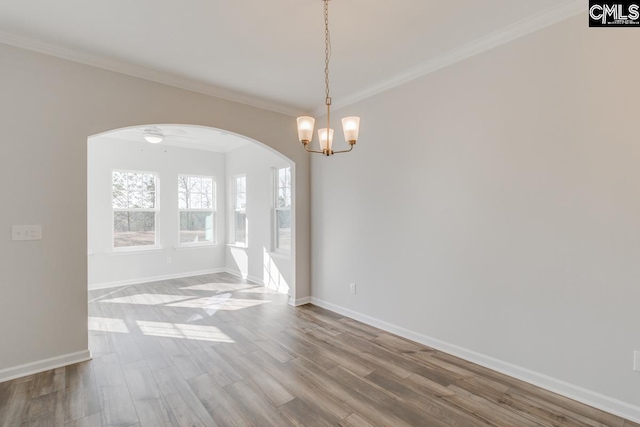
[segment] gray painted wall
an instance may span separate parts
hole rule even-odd
[[[333,117],[362,116],[360,139],[353,153],[328,159],[314,157],[312,165],[312,296],[404,328],[639,406],[640,374],[633,371],[633,350],[640,350],[640,285],[640,139],[636,128],[640,114],[638,86],[640,31],[629,29],[588,29],[587,18],[581,15],[336,112]],[[349,294],[350,281],[357,281],[357,295]]]

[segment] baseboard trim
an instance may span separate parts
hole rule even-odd
[[[240,271],[229,268],[225,268],[224,271],[227,273],[232,275],[249,281],[262,286],[265,286],[263,280],[257,277],[249,275],[245,275],[240,272]]]
[[[232,268],[225,268],[224,271],[225,272],[232,275],[240,278],[244,278],[240,271],[231,269]]]
[[[311,297],[303,297],[305,298],[296,299],[290,298],[289,301],[289,305],[296,307],[308,304],[312,302],[311,299]]]
[[[545,389],[593,407],[624,418],[628,420],[640,423],[640,407],[630,404],[566,382],[480,353],[424,335],[355,311],[311,296],[310,301],[313,304],[405,338],[444,352]]]
[[[212,269],[189,272],[155,276],[117,281],[88,285],[88,289],[91,290],[104,289],[117,287],[134,285],[144,283],[166,280],[190,277],[201,275],[220,273],[225,272],[229,272],[224,268],[215,268],[217,269]]]
[[[0,383],[50,370],[86,361],[91,360],[91,354],[89,349],[77,352],[46,359],[0,370]]]
[[[254,276],[249,275],[246,279],[251,282],[264,286],[266,286],[263,280]]]

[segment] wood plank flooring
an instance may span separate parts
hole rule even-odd
[[[286,297],[226,274],[215,274],[90,292],[89,314],[90,344],[94,360],[0,384],[0,426],[331,426],[354,427],[381,426],[513,426],[630,427],[639,425],[595,409],[311,305],[295,308],[288,306]]]

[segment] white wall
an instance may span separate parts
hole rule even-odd
[[[88,139],[88,221],[89,287],[127,281],[142,281],[146,278],[177,275],[225,268],[225,204],[226,196],[225,173],[225,154],[208,151],[181,148],[164,145],[111,139],[107,135]],[[113,221],[111,205],[112,170],[150,171],[157,174],[159,191],[156,241],[161,249],[151,251],[113,252]],[[217,239],[216,245],[198,246],[180,246],[178,232],[179,225],[178,194],[178,175],[197,175],[213,177],[216,184],[216,220],[215,235]]]
[[[255,145],[248,145],[230,152],[226,156],[226,168],[228,180],[237,175],[246,175],[247,185],[247,204],[246,209],[248,228],[248,248],[228,245],[226,261],[228,268],[251,279],[287,294],[293,278],[293,266],[291,255],[272,252],[272,229],[273,187],[274,183],[273,168],[292,166],[286,160]],[[292,167],[292,180],[295,186],[295,172]]]
[[[7,378],[27,371],[37,365],[19,366],[40,361],[37,367],[42,368],[58,361],[77,361],[76,354],[87,354],[87,137],[114,129],[158,123],[190,124],[214,127],[247,136],[280,152],[296,163],[296,217],[295,298],[309,296],[310,253],[309,232],[309,157],[297,144],[295,118],[224,100],[0,44],[0,79],[2,90],[0,98],[0,115],[4,124],[0,162],[0,193],[3,199],[0,214],[0,263],[0,378]],[[34,242],[11,242],[10,227],[14,224],[43,224],[43,240]]]
[[[361,115],[361,137],[353,153],[327,158],[314,157],[312,165],[312,293],[315,298],[496,359],[543,374],[605,396],[590,395],[601,403],[610,398],[633,405],[636,417],[640,419],[640,373],[632,371],[633,350],[640,350],[640,141],[637,130],[640,108],[638,92],[640,31],[627,29],[588,29],[586,16],[579,16],[343,109],[335,117]],[[349,294],[348,282],[358,282],[357,295]]]

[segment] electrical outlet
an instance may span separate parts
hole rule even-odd
[[[12,228],[12,241],[23,241],[42,240],[42,225],[13,225]]]
[[[638,372],[640,372],[640,351],[635,351],[634,354],[634,370]]]
[[[352,294],[356,294],[356,283],[350,283],[350,293]]]
[[[171,265],[172,263],[172,259],[171,257],[167,257],[166,259],[166,263],[167,265]]]

